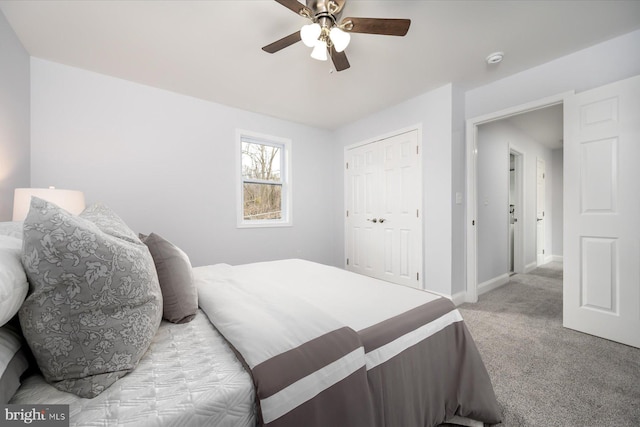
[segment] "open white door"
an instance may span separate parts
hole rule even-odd
[[[563,308],[564,326],[580,331],[640,348],[640,166],[640,76],[628,79],[568,97],[565,107],[564,176],[564,282]]]

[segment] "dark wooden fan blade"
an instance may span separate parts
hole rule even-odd
[[[342,52],[337,52],[332,44],[328,49],[333,63],[337,72],[342,71],[348,69],[350,66],[349,62],[344,51]]]
[[[313,15],[312,11],[308,7],[296,0],[275,0],[280,4],[286,7],[294,12],[299,15],[307,17],[312,17]]]
[[[274,53],[291,45],[301,40],[300,31],[291,34],[270,44],[263,47],[262,50],[269,53]]]
[[[399,36],[404,36],[408,31],[411,21],[408,19],[390,19],[368,18],[353,18],[349,17],[342,20],[340,27],[349,32]]]

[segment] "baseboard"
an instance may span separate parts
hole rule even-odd
[[[561,255],[552,255],[552,261],[557,262],[563,263],[563,256]]]
[[[455,305],[458,306],[461,304],[466,302],[466,292],[462,291],[451,296],[450,298]]]
[[[431,290],[426,289],[427,292],[446,298],[452,301],[455,305],[460,305],[456,301],[460,298],[459,295],[460,294],[450,295]],[[463,296],[467,293],[463,292]]]
[[[535,261],[531,263],[526,265],[524,271],[525,274],[530,272],[537,268],[537,261],[536,263]]]
[[[482,283],[478,285],[478,295],[481,295],[504,285],[508,283],[510,275],[507,273],[501,275],[489,280]]]
[[[466,299],[466,295],[467,295],[466,291],[462,291],[457,293],[453,295],[448,295],[430,290],[426,291],[440,296],[441,296],[450,300],[457,306],[463,303],[467,302]]]

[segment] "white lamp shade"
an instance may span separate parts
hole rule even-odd
[[[74,190],[56,189],[52,187],[50,188],[18,188],[14,190],[13,221],[24,221],[30,208],[31,198],[33,196],[49,201],[55,204],[73,214],[80,214],[85,208],[85,200],[83,192]]]
[[[316,43],[311,55],[312,58],[318,60],[325,61],[328,59],[327,52],[327,46],[326,42],[318,40]]]
[[[333,27],[330,31],[329,36],[337,52],[342,52],[348,45],[350,41],[350,34],[344,31],[337,27]]]
[[[316,42],[321,34],[321,29],[320,25],[316,23],[305,25],[301,28],[300,33],[301,38],[304,44],[308,47],[314,47]]]

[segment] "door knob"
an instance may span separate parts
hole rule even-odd
[[[381,218],[379,220],[380,223],[384,223],[386,220],[387,219]]]
[[[367,219],[367,221],[370,221],[374,223],[376,223],[379,221],[375,218],[371,219]]]

